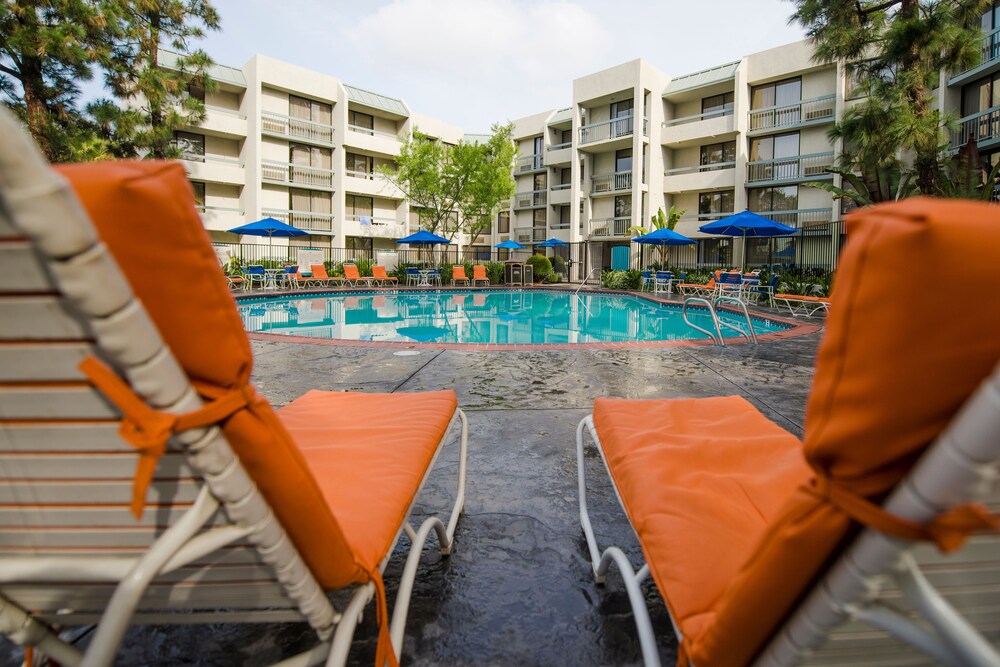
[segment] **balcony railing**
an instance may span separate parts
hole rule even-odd
[[[980,55],[978,62],[972,66],[958,73],[963,74],[1000,59],[1000,27],[984,34],[981,46]]]
[[[827,228],[832,218],[832,208],[817,208],[813,209],[803,209],[784,211],[757,211],[758,214],[788,226],[803,230],[814,228],[821,230]]]
[[[547,202],[547,191],[543,190],[534,191],[515,194],[515,201],[514,208],[529,208],[545,206]]]
[[[629,236],[629,231],[632,225],[632,219],[630,215],[623,217],[618,217],[599,219],[594,219],[590,221],[590,236],[594,238],[606,238],[625,237]]]
[[[632,190],[632,171],[624,171],[607,174],[596,175],[592,176],[592,193],[606,193]]]
[[[284,137],[304,139],[314,142],[332,145],[334,128],[330,125],[326,125],[308,120],[270,112],[261,112],[262,131],[266,133]]]
[[[959,128],[951,132],[951,148],[961,148],[971,137],[976,143],[1000,139],[1000,105],[963,118],[959,122]]]
[[[722,162],[684,167],[680,167],[664,170],[664,176],[676,175],[731,169],[735,167],[735,161]]]
[[[306,231],[315,232],[332,232],[333,213],[322,213],[307,211],[280,209],[262,209],[262,214],[266,217],[272,217]]]
[[[375,174],[369,172],[353,170],[349,169],[345,169],[344,173],[348,176],[355,178],[363,179],[368,180],[375,180]]]
[[[791,181],[801,180],[829,175],[825,168],[833,165],[833,152],[820,153],[768,160],[755,161],[748,163],[748,170],[747,183]]]
[[[242,217],[244,214],[244,210],[239,208],[233,207],[209,206],[202,204],[196,204],[195,208],[201,213],[205,214],[210,213],[234,213]]]
[[[538,154],[536,155],[531,155],[518,157],[515,164],[515,169],[517,173],[523,173],[542,169],[544,166],[544,159],[542,154]]]
[[[548,151],[562,150],[563,149],[569,148],[572,146],[572,142],[564,142],[562,143],[549,145],[547,148]]]
[[[326,188],[333,188],[333,170],[297,164],[266,160],[262,160],[262,180],[284,183],[298,184]]]
[[[828,95],[807,100],[803,100],[795,104],[764,108],[751,110],[749,116],[749,132],[789,127],[833,118],[834,114],[835,95]]]
[[[207,154],[203,154],[184,152],[178,156],[179,159],[193,162],[212,163],[223,164],[242,168],[244,164],[240,159],[236,158]]]
[[[634,117],[630,115],[583,126],[580,129],[580,144],[587,144],[610,139],[631,136],[633,133],[633,123]]]
[[[513,235],[518,243],[538,243],[546,240],[546,227],[533,227],[531,228],[522,227],[513,229]]]
[[[378,136],[394,140],[399,140],[398,134],[387,132],[352,124],[348,124],[348,129],[352,131],[371,136]]]
[[[666,127],[679,125],[726,116],[730,116],[734,114],[734,108],[711,111],[702,113],[668,120],[661,124]]]
[[[562,184],[554,184],[549,188],[553,191],[558,191],[567,190],[571,188],[571,183],[566,183]]]
[[[569,222],[563,222],[555,222],[549,225],[550,229],[555,230],[561,230],[570,229],[571,225]]]

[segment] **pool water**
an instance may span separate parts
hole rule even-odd
[[[371,341],[458,343],[539,344],[653,341],[708,338],[683,322],[680,305],[663,305],[629,295],[589,294],[550,290],[501,290],[495,291],[435,291],[374,294],[370,293],[277,297],[240,301],[239,311],[247,331],[320,338]],[[754,317],[754,328],[758,335],[786,329],[788,325]],[[702,328],[712,329],[710,317],[705,311],[689,310],[688,317]],[[720,317],[745,329],[745,320],[720,311]],[[724,328],[723,333],[726,337],[738,335]]]

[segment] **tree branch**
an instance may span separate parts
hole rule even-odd
[[[888,0],[878,5],[867,7],[862,6],[861,0],[856,0],[857,13],[860,18],[864,18],[870,14],[888,9],[895,5],[900,4],[901,0]]]

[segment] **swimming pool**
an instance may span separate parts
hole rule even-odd
[[[239,311],[248,332],[338,340],[425,343],[489,344],[496,345],[603,343],[708,339],[705,335],[684,323],[679,305],[665,305],[627,294],[583,293],[578,295],[565,291],[535,289],[526,290],[393,292],[273,297],[239,301]],[[791,328],[788,324],[754,316],[754,327],[758,336]],[[690,309],[689,318],[703,328],[712,329],[708,313]],[[745,319],[720,311],[720,316],[735,325],[746,327]]]

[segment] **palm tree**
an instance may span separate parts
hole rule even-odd
[[[671,205],[669,214],[665,214],[663,208],[659,208],[657,214],[651,217],[651,221],[653,228],[649,230],[642,227],[636,226],[631,227],[629,232],[641,236],[653,231],[665,228],[673,231],[680,219],[686,211],[686,208],[678,211]],[[662,245],[658,247],[660,255],[660,262],[661,266],[666,266],[668,246]]]

